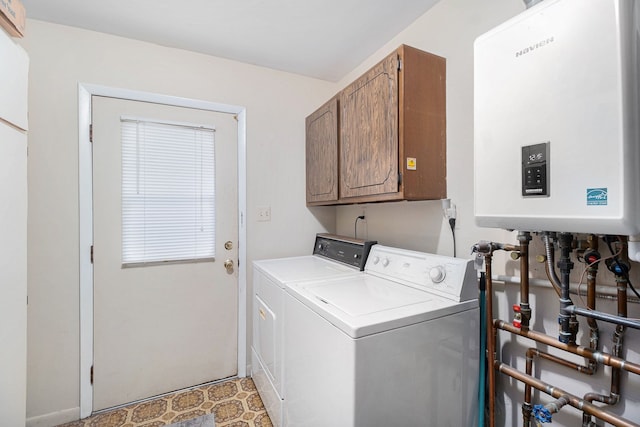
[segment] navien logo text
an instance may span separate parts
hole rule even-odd
[[[551,43],[554,42],[554,37],[550,37],[546,39],[545,39],[527,47],[519,51],[515,52],[515,57],[519,57],[528,53],[530,53]]]

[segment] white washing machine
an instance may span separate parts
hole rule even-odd
[[[278,427],[282,425],[282,416],[285,395],[283,389],[284,366],[283,361],[284,290],[286,284],[298,281],[326,279],[361,275],[370,249],[375,242],[359,240],[325,234],[317,234],[314,246],[313,255],[254,261],[253,266],[254,270],[253,283],[254,290],[253,311],[252,377],[274,426]]]
[[[477,416],[479,341],[479,320],[477,278],[472,261],[374,245],[369,256],[364,275],[291,283],[286,285],[284,342],[286,373],[284,387],[286,398],[284,425],[297,427],[356,426],[360,427],[415,426],[462,427],[475,425]]]

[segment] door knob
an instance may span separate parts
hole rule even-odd
[[[230,259],[226,259],[228,260],[225,260],[223,265],[227,271],[228,274],[233,273],[234,269],[234,262]]]

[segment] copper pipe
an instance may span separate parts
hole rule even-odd
[[[618,316],[625,318],[628,316],[627,290],[628,284],[628,277],[625,275],[616,276],[618,296]],[[614,345],[612,349],[612,354],[617,357],[621,357],[625,328],[625,326],[618,324],[615,329],[613,341]],[[612,368],[611,387],[611,394],[619,397],[620,393],[620,380],[621,372],[620,368]],[[623,257],[626,258],[627,250],[626,238],[623,242]],[[628,263],[628,258],[622,261]]]
[[[584,366],[541,351],[535,348],[529,348],[526,353],[526,366],[525,371],[527,375],[532,375],[533,371],[533,362],[535,357],[538,357],[566,367],[591,376],[595,371],[588,366]],[[531,414],[533,407],[531,403],[531,385],[525,384],[523,411],[523,427],[530,427],[531,423]]]
[[[531,402],[532,387],[528,384],[525,383],[525,387],[523,403],[522,407],[523,419],[523,427],[531,427],[531,414],[533,408]],[[537,350],[533,348],[529,348],[526,354],[526,362],[525,369],[527,375],[532,375],[533,367],[533,360],[534,356],[532,351]]]
[[[598,252],[598,236],[590,234],[587,239],[589,252],[585,254],[585,261],[587,264],[587,309],[596,310],[596,298],[597,294],[596,289],[597,284],[596,281],[598,271],[600,255]],[[598,350],[599,346],[599,328],[596,319],[588,317],[587,321],[590,330],[589,341],[589,347],[594,350]],[[589,359],[588,364],[589,369],[592,374],[596,372],[598,368],[598,364],[593,359]],[[595,258],[596,262],[591,258]],[[583,417],[583,422],[586,414]]]
[[[611,392],[609,396],[607,396],[597,393],[588,393],[584,395],[584,400],[590,402],[597,401],[603,403],[607,405],[614,405],[618,403],[620,396]],[[592,415],[587,413],[588,412],[583,412],[583,416],[582,427],[589,427],[593,426],[592,421]]]
[[[596,310],[596,277],[598,272],[599,260],[597,263],[589,263],[587,270],[587,307],[592,310]],[[599,328],[596,320],[592,318],[587,318],[587,321],[590,328],[590,348],[597,350],[599,343]],[[597,254],[598,246],[598,237],[592,234],[587,239],[589,249],[591,250],[593,254],[599,258],[599,254]],[[597,364],[594,364],[594,369],[597,369]]]
[[[557,406],[556,413],[566,402],[584,412],[583,423],[586,417],[594,416],[619,427],[640,426],[603,410],[586,400],[573,396],[532,377],[533,356],[538,356],[581,372],[593,373],[593,370],[555,356],[530,348],[527,354],[526,374],[500,362],[496,356],[496,340],[497,330],[500,329],[588,358],[592,367],[596,361],[612,367],[612,384],[611,395],[601,400],[608,402],[619,401],[619,379],[621,370],[640,374],[640,365],[631,363],[619,358],[619,348],[611,355],[597,351],[597,342],[594,348],[587,348],[576,345],[577,320],[574,311],[568,310],[569,306],[574,307],[569,296],[569,273],[573,265],[569,258],[571,235],[566,233],[561,234],[562,260],[558,263],[564,277],[560,285],[561,306],[560,316],[571,315],[572,326],[561,328],[561,339],[566,342],[557,341],[550,336],[529,330],[529,317],[524,322],[525,328],[516,327],[501,320],[493,320],[492,295],[491,252],[498,249],[518,250],[521,261],[521,307],[528,307],[528,264],[523,264],[522,258],[528,259],[528,243],[522,233],[517,237],[521,244],[517,249],[511,246],[491,243],[485,249],[486,273],[488,277],[487,286],[487,322],[492,326],[488,339],[488,363],[495,368],[489,370],[490,410],[489,419],[490,427],[495,425],[495,369],[523,382],[525,386],[525,402],[523,406],[524,422],[526,427],[530,426],[531,410],[531,386],[563,401],[561,406]],[[626,287],[618,286],[619,305],[619,318],[622,312],[620,299],[625,298],[624,314],[626,318]],[[615,335],[620,338],[613,341],[621,344],[624,328],[623,324],[618,323]],[[595,292],[592,292],[589,305],[595,307]],[[585,396],[599,400],[599,396],[594,393]],[[595,290],[595,277],[593,277],[591,289]],[[572,337],[567,340],[566,332],[570,332]],[[547,272],[551,279],[552,275],[547,267]],[[548,243],[548,236],[544,242]],[[624,292],[624,297],[619,296]]]
[[[568,404],[587,413],[605,421],[617,427],[640,427],[640,424],[636,424],[630,421],[605,411],[586,401],[568,393],[559,388],[550,385],[496,360],[495,367],[500,372],[531,386],[553,397],[558,398],[563,397],[568,400]]]
[[[590,402],[596,401],[604,403],[608,405],[616,405],[619,401],[621,393],[621,369],[618,367],[613,367],[611,374],[611,379],[610,394],[606,395],[595,393],[587,393],[583,398]],[[618,301],[618,317],[627,318],[627,295],[628,279],[625,271],[620,274],[616,274],[616,278]],[[612,356],[620,357],[622,350],[623,339],[625,328],[623,325],[617,324],[613,338]],[[626,239],[621,239],[622,244],[623,262],[626,268],[628,261],[626,258]],[[583,426],[589,426],[591,422],[591,416],[585,412],[583,415]]]
[[[483,241],[475,244],[472,249],[472,252],[477,252],[483,254],[485,263],[486,287],[485,295],[486,301],[487,346],[488,381],[489,395],[488,403],[489,417],[489,427],[495,427],[495,378],[496,374],[494,364],[496,357],[496,340],[497,330],[494,326],[493,321],[493,302],[492,279],[492,253],[497,250],[514,251],[518,251],[520,247],[514,245]]]
[[[493,326],[497,329],[503,330],[559,349],[591,359],[608,366],[617,367],[625,371],[640,375],[640,364],[633,363],[612,355],[573,344],[565,344],[559,341],[555,338],[532,330],[526,331],[521,330],[502,320],[496,319]]]
[[[557,364],[585,374],[590,375],[594,372],[590,372],[587,367],[570,361],[551,354],[540,351],[534,348],[530,348],[527,352],[527,357],[539,357],[542,359],[548,360]],[[531,374],[531,371],[526,373]]]
[[[488,377],[489,397],[488,402],[489,408],[489,420],[488,427],[495,427],[495,375],[494,362],[496,355],[495,351],[496,343],[496,330],[493,325],[493,306],[492,301],[493,297],[492,288],[491,269],[492,257],[491,252],[484,255],[486,276],[486,290],[485,294],[486,302],[487,342],[487,355]]]
[[[615,287],[604,285],[596,285],[596,298],[611,301],[617,301],[617,291]],[[493,280],[497,282],[502,282],[506,285],[514,284],[519,286],[520,282],[519,275],[518,277],[494,274]],[[548,280],[531,278],[530,277],[529,282],[530,287],[534,286],[546,288],[550,284]],[[580,292],[578,292],[578,283],[570,283],[570,293],[573,295],[581,295],[586,297],[586,287],[580,287]],[[640,304],[640,300],[634,295],[630,289],[627,292],[627,299],[629,303]],[[539,262],[544,262],[544,258],[543,260]]]

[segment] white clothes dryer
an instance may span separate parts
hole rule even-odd
[[[283,361],[284,292],[285,284],[307,280],[317,280],[361,275],[370,249],[375,242],[354,239],[326,234],[318,234],[315,239],[313,255],[253,261],[254,277],[252,363],[252,377],[273,425],[277,427],[282,425],[282,415],[285,396],[283,389],[284,366]]]
[[[286,399],[284,425],[294,427],[356,426],[360,427],[413,426],[457,427],[474,425],[477,413],[479,342],[479,321],[476,272],[471,261],[376,245],[372,249],[363,275],[287,284],[285,302],[284,354],[287,371],[284,384]]]

